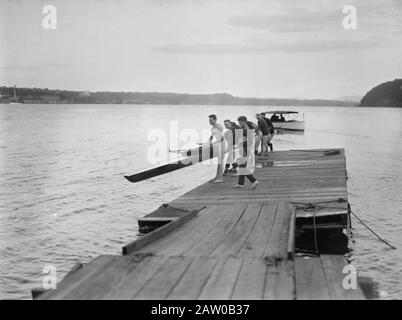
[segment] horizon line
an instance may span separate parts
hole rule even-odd
[[[242,96],[238,96],[230,93],[225,92],[203,93],[186,93],[182,92],[162,91],[114,91],[100,90],[96,91],[88,90],[64,89],[56,89],[50,88],[17,86],[18,85],[14,84],[9,86],[5,85],[0,86],[4,88],[16,88],[16,90],[21,89],[36,89],[45,90],[60,91],[83,92],[98,93],[102,92],[113,93],[132,93],[155,94],[166,94],[189,95],[228,95],[234,98],[247,99],[272,100],[287,100],[322,101],[331,101],[354,102],[360,102],[360,101],[364,95],[358,95],[360,100],[352,100],[337,98],[301,98],[289,97],[285,98],[269,97]],[[353,96],[352,94],[348,96]]]

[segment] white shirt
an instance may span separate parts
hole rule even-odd
[[[223,133],[223,129],[222,125],[218,124],[215,124],[211,129],[211,136],[214,137],[215,137],[216,141],[221,141],[223,137],[222,131]]]

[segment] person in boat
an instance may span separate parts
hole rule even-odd
[[[275,114],[272,115],[270,120],[273,122],[279,122],[279,117]]]
[[[286,122],[286,120],[283,115],[284,114],[280,114],[280,115],[279,121],[282,122]]]
[[[258,126],[262,134],[261,145],[261,153],[260,151],[259,155],[266,155],[268,152],[268,144],[269,132],[269,128],[267,123],[262,115],[263,114],[256,114],[257,122]]]
[[[238,142],[240,155],[236,161],[238,165],[238,175],[239,173],[238,183],[232,188],[244,188],[245,178],[247,178],[251,183],[251,188],[254,189],[258,186],[258,181],[253,175],[255,168],[255,155],[254,151],[255,145],[255,129],[249,126],[249,122],[245,116],[240,116],[238,119],[239,124],[242,129],[242,134],[239,143]]]
[[[240,129],[241,130],[240,126],[233,122],[228,119],[224,121],[224,125],[227,130],[225,131],[224,136],[226,140],[227,144],[227,150],[226,150],[228,154],[226,161],[225,168],[223,175],[225,176],[228,172],[236,172],[237,165],[236,160],[236,143],[239,139],[238,138],[237,131],[238,133]],[[230,169],[229,170],[231,164],[232,168]]]
[[[269,118],[266,117],[265,113],[261,113],[262,118],[265,120],[267,124],[269,129],[269,133],[268,137],[267,144],[271,152],[272,150],[273,152],[273,147],[272,140],[275,134],[275,130],[274,126],[272,122]],[[268,152],[268,149],[267,150]]]
[[[223,133],[223,126],[217,123],[217,118],[215,114],[211,114],[209,117],[209,123],[212,127],[211,128],[211,134],[209,139],[209,143],[213,142],[214,138],[217,143],[217,154],[218,162],[216,174],[217,175],[208,182],[212,183],[223,183],[223,164],[225,153],[225,139]]]

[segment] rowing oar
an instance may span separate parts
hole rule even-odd
[[[202,146],[192,149],[185,151],[188,157],[178,161],[166,164],[160,165],[160,166],[145,170],[129,176],[124,176],[127,180],[133,183],[141,181],[164,174],[175,171],[202,161],[210,159],[214,157],[213,150],[213,145],[209,144],[208,146]],[[210,151],[207,157],[203,158],[203,149],[207,147],[211,150]]]
[[[200,146],[198,147],[187,149],[181,149],[173,150],[169,148],[169,153],[183,153],[187,155],[188,156],[190,156],[192,152],[196,151],[197,150],[201,150],[198,148],[202,148],[210,145],[210,143],[209,142],[205,143],[196,142],[198,143],[196,144]]]
[[[166,164],[134,174],[130,176],[124,176],[127,180],[133,183],[141,181],[157,176],[164,174],[183,168],[195,164],[186,158],[187,161],[180,161]]]

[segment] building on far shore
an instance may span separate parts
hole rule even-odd
[[[0,103],[7,104],[10,102],[9,96],[8,95],[0,94]]]
[[[87,91],[83,91],[79,93],[79,96],[82,97],[90,97],[91,96],[91,92]]]
[[[22,103],[29,104],[58,104],[73,103],[74,101],[72,98],[71,100],[65,99],[61,99],[60,96],[54,95],[42,95],[39,97],[31,95],[27,95],[22,98]]]
[[[55,95],[41,95],[40,97],[42,102],[47,103],[58,103],[60,101],[60,97]]]

